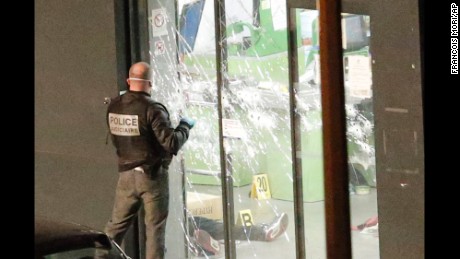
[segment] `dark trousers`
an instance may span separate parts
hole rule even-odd
[[[222,221],[215,220],[203,217],[195,216],[188,216],[188,228],[189,236],[193,236],[194,230],[200,229],[205,231],[209,233],[214,239],[219,240],[224,239],[224,226]],[[262,225],[254,225],[249,227],[245,227],[237,225],[235,225],[232,230],[233,234],[235,240],[246,240],[261,241],[265,241],[265,233]]]
[[[119,173],[119,178],[116,190],[114,205],[111,220],[109,220],[104,231],[120,245],[125,234],[132,222],[143,202],[145,212],[145,216],[144,220],[146,228],[146,259],[163,259],[165,252],[165,234],[166,222],[168,214],[169,193],[168,180],[168,171],[161,167],[158,171],[152,174],[146,173],[140,168],[126,171]]]

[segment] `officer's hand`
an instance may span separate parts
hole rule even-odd
[[[180,124],[185,124],[190,128],[188,129],[192,129],[194,126],[196,122],[195,120],[190,118],[184,117],[183,116],[180,120]]]

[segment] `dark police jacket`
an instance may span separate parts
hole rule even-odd
[[[176,128],[172,127],[168,112],[165,106],[152,100],[149,94],[143,92],[129,91],[122,95],[111,99],[107,112],[107,122],[111,134],[112,142],[116,148],[118,159],[118,168],[120,172],[132,169],[139,166],[143,167],[145,172],[155,172],[162,166],[168,168],[173,156],[176,155],[188,138],[190,129],[187,124],[180,123]]]

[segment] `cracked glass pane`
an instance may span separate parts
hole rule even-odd
[[[236,257],[296,258],[296,240],[294,218],[294,179],[291,149],[291,124],[289,86],[288,19],[285,1],[255,0],[219,1],[225,15],[215,23],[214,0],[179,0],[174,9],[158,4],[150,12],[150,54],[158,86],[153,97],[169,106],[172,119],[187,116],[198,120],[180,156],[184,199],[175,200],[184,203],[185,219],[168,219],[169,224],[180,224],[184,234],[187,258],[225,258],[224,206],[228,206],[235,218],[231,223]],[[295,113],[300,115],[302,174],[304,210],[305,245],[307,258],[326,258],[324,210],[324,185],[319,57],[318,10],[294,9],[296,31],[298,80],[295,84]],[[376,213],[375,171],[374,128],[372,101],[372,78],[368,40],[370,36],[368,15],[343,14],[346,37],[344,44],[344,61],[348,147],[349,151],[350,195],[368,196],[371,211]],[[223,151],[228,177],[225,184],[231,189],[228,199],[232,204],[224,204],[221,162],[219,123],[222,123]],[[222,73],[221,108],[218,101],[218,73]],[[178,18],[165,27],[161,22],[161,15]],[[224,38],[215,37],[216,24],[225,32]],[[378,259],[378,240],[372,244]],[[219,44],[221,52],[216,53],[216,40]],[[219,108],[222,112],[222,121],[219,121]],[[222,70],[217,71],[217,59]]]

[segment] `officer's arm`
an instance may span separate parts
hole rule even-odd
[[[165,110],[157,107],[155,108],[149,109],[149,113],[148,115],[151,120],[151,127],[160,145],[168,152],[176,155],[179,150],[187,140],[189,135],[190,128],[183,124],[180,124],[175,128],[172,127],[168,112]]]

